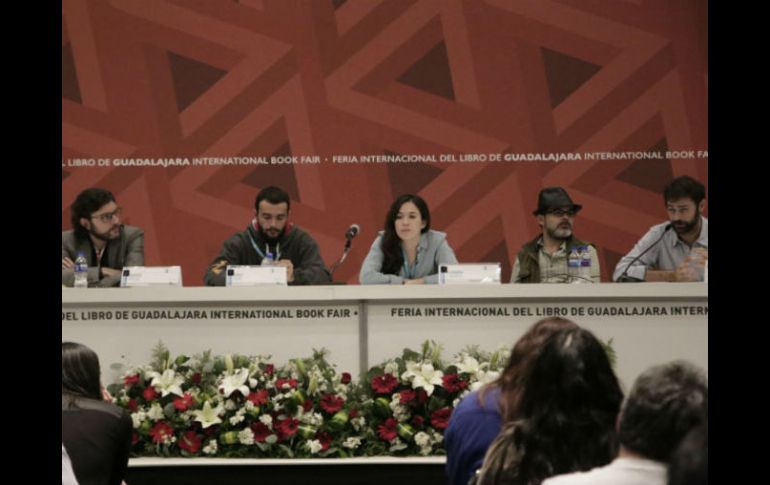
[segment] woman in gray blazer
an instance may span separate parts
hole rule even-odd
[[[438,264],[456,264],[457,260],[453,251],[447,242],[445,232],[430,230],[430,213],[426,202],[418,195],[406,194],[397,198],[391,206],[386,217],[384,232],[380,231],[361,267],[359,278],[361,284],[436,284],[438,280]]]

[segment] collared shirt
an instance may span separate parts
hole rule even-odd
[[[614,485],[618,484],[629,485],[665,485],[667,481],[667,469],[666,464],[648,459],[619,457],[606,466],[600,467],[584,472],[577,472],[555,476],[543,481],[543,485]]]
[[[543,240],[542,236],[538,240],[538,262],[540,270],[540,283],[570,283],[571,279],[569,275],[567,262],[568,256],[566,242],[562,242],[557,251],[552,255],[543,249]],[[591,282],[596,283],[600,283],[600,265],[597,250],[591,245],[589,245],[589,253],[591,260],[591,270],[590,272]],[[519,260],[518,256],[515,260],[510,282],[514,283],[517,282],[520,270]]]
[[[424,278],[425,284],[438,284],[438,264],[457,264],[457,259],[446,239],[446,234],[439,231],[429,230],[420,236],[420,240],[417,248],[416,265],[410,269],[411,274],[407,277],[403,264],[398,275],[382,273],[382,265],[384,257],[381,247],[383,231],[380,231],[363,263],[360,271],[359,278],[361,284],[402,284],[404,279],[415,279]]]
[[[666,222],[654,226],[637,242],[633,249],[620,260],[615,269],[613,276],[613,281],[617,280],[623,273],[627,266],[646,249],[651,248],[627,270],[627,275],[645,281],[647,269],[667,271],[675,271],[685,258],[689,256],[694,249],[699,248],[708,249],[708,221],[706,217],[701,217],[702,226],[700,235],[691,248],[688,244],[681,240],[672,228],[664,233],[665,227],[670,223]],[[659,243],[654,243],[663,236]]]

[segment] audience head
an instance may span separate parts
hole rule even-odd
[[[81,397],[96,399],[102,399],[100,367],[98,357],[94,351],[82,344],[71,342],[62,342],[62,392]]]
[[[684,361],[676,361],[652,367],[641,374],[635,382],[623,406],[619,423],[619,441],[624,448],[653,460],[668,462],[671,455],[687,433],[707,419],[708,395],[707,379],[703,371],[691,363]]]

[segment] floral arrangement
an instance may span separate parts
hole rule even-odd
[[[440,346],[431,341],[423,344],[420,353],[406,348],[402,355],[372,368],[355,384],[347,372],[339,372],[326,359],[326,350],[314,351],[312,357],[292,360],[279,368],[266,356],[212,356],[210,351],[190,357],[182,355],[172,359],[167,348],[160,343],[153,351],[153,360],[149,365],[130,368],[124,372],[123,383],[110,386],[114,402],[130,412],[133,423],[132,454],[138,456],[274,457],[278,458],[374,456],[379,455],[444,455],[443,436],[453,409],[465,395],[496,378],[508,359],[508,348],[489,354],[472,346],[456,355],[451,362],[443,362]]]

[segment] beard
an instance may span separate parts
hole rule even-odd
[[[568,223],[563,223],[555,228],[546,228],[546,232],[551,239],[558,240],[564,240],[569,239],[572,235],[572,225]]]
[[[116,239],[120,236],[120,224],[116,224],[106,231],[101,233],[97,232],[92,229],[88,230],[89,234],[95,238],[107,242]]]
[[[277,243],[281,237],[283,230],[273,229],[264,230],[261,225],[258,225],[258,232],[263,240],[273,245]]]
[[[692,220],[686,222],[684,221],[680,221],[672,224],[673,229],[678,235],[682,235],[689,234],[694,232],[700,222],[700,209],[696,206],[695,214]]]

